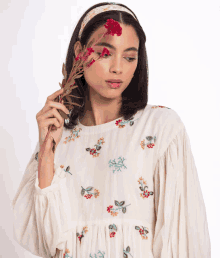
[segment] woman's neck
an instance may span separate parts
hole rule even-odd
[[[94,116],[91,111],[87,110],[87,113],[86,111],[85,115],[80,116],[79,119],[80,123],[84,125],[85,126],[93,126],[107,123],[112,121],[122,116],[118,115],[120,114],[115,115],[115,116],[110,114],[110,115],[105,117],[104,120],[100,121],[101,122],[97,121],[97,124],[94,117]]]
[[[92,94],[92,101],[91,98],[91,93],[90,95],[88,91],[85,99],[85,104],[84,113],[79,119],[80,123],[86,126],[93,126],[107,123],[112,121],[122,116],[119,115],[121,104],[122,104],[119,100],[118,98],[113,100],[108,103],[102,100],[100,100],[94,99],[96,94]]]

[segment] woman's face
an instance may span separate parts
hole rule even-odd
[[[92,59],[97,59],[102,52],[104,47],[108,49],[110,53],[109,57],[106,54],[98,60],[93,63],[89,68],[84,67],[84,77],[88,84],[90,92],[90,96],[97,96],[103,100],[108,100],[117,98],[121,99],[121,95],[123,91],[127,88],[131,81],[135,72],[138,62],[138,51],[131,50],[126,52],[125,50],[132,47],[138,50],[139,46],[139,39],[137,36],[135,31],[132,26],[127,26],[120,24],[122,28],[122,32],[121,36],[113,35],[108,35],[101,39],[96,45],[103,42],[112,45],[112,49],[110,46],[93,46],[94,52],[89,56],[88,60]],[[106,80],[119,79],[123,81],[118,89],[110,88]],[[103,26],[100,28],[91,35],[89,42],[95,37],[96,39],[106,32],[106,28]]]

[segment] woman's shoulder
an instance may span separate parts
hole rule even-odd
[[[163,106],[159,105],[151,105],[150,108],[150,113],[148,118],[151,123],[151,130],[154,135],[155,135],[157,143],[157,149],[158,153],[164,152],[163,151],[176,136],[181,130],[185,129],[184,123],[183,122],[180,116],[177,111],[170,107]]]
[[[158,122],[160,125],[165,127],[170,124],[171,125],[182,126],[183,124],[183,122],[177,111],[170,107],[160,105],[156,105],[148,104],[144,111],[144,112],[151,111],[147,113],[149,113],[149,116],[151,116],[153,120]]]

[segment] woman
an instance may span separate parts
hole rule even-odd
[[[45,107],[37,114],[39,129],[39,141],[32,156],[13,202],[15,218],[14,223],[14,235],[17,242],[34,255],[46,257],[134,257],[142,258],[149,257],[174,258],[181,257],[206,258],[211,257],[210,241],[205,207],[189,139],[184,125],[178,114],[170,108],[148,104],[148,66],[145,45],[146,37],[134,13],[126,5],[110,3],[100,3],[87,10],[78,23],[71,39],[66,60],[66,66],[68,77],[72,68],[73,59],[77,56],[81,48],[105,30],[103,26],[109,18],[119,22],[122,29],[122,35],[103,38],[100,45],[94,47],[93,57],[98,57],[102,52],[104,46],[110,51],[110,55],[95,62],[76,82],[79,87],[73,90],[73,95],[83,98],[81,107],[75,106],[70,112],[69,120],[63,120],[55,108],[68,112],[64,105],[53,101],[62,91],[56,92],[48,97]],[[36,176],[38,169],[38,153],[49,125],[54,123],[58,128],[52,135],[58,141],[55,156],[51,154],[44,166],[44,173],[48,176],[46,181],[42,176],[42,171]],[[122,80],[121,84],[105,82],[113,79]],[[47,153],[52,153],[50,141]],[[55,118],[49,119],[53,114]]]

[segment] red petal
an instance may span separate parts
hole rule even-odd
[[[122,33],[122,29],[119,23],[116,21],[112,19],[108,19],[105,25],[104,25],[107,30],[108,30],[107,33],[108,34],[112,35],[113,37],[115,33],[116,34],[118,35],[116,36],[120,36]]]

